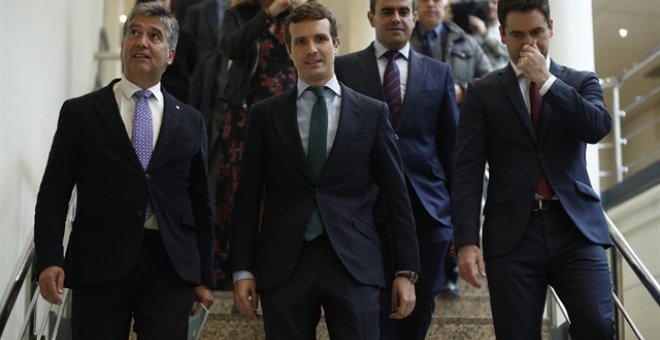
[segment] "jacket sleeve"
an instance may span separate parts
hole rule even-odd
[[[73,188],[78,178],[79,161],[81,152],[80,137],[80,130],[75,111],[68,100],[61,108],[58,124],[37,198],[35,211],[34,237],[36,256],[36,269],[37,273],[50,266],[64,266],[63,241],[66,219]]]
[[[230,8],[225,13],[223,21],[220,30],[220,37],[219,48],[224,55],[231,59],[235,59],[244,58],[250,49],[256,42],[259,35],[269,27],[271,23],[271,18],[262,10],[257,11],[248,19],[242,18],[248,13],[239,12],[245,10],[238,8]]]

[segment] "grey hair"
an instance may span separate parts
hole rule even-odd
[[[178,22],[172,13],[171,13],[157,2],[147,2],[141,3],[135,5],[128,16],[123,28],[123,38],[125,38],[127,33],[129,23],[137,16],[149,16],[158,18],[165,26],[165,36],[169,49],[175,49],[178,41],[179,27]]]

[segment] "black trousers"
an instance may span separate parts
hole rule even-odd
[[[378,340],[379,287],[366,285],[357,282],[340,261],[326,236],[323,235],[304,245],[303,251],[291,277],[281,287],[259,291],[261,300],[266,337],[269,340],[316,340],[316,328],[323,310],[330,338],[334,340]]]
[[[193,301],[193,288],[191,284],[181,279],[175,271],[162,242],[159,232],[146,230],[140,254],[134,268],[125,275],[115,280],[91,286],[72,290],[72,324],[74,340],[123,340],[128,339],[132,321],[139,340],[187,339],[188,319]]]
[[[569,330],[572,340],[597,340],[614,339],[614,326],[611,282],[607,258],[603,246],[591,243],[580,232],[561,206],[557,206],[549,210],[532,212],[525,234],[517,247],[510,253],[485,259],[496,337],[500,339],[526,340],[541,339],[542,314],[545,302],[547,286],[552,286],[566,307],[571,323]]]

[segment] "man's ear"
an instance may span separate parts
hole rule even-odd
[[[168,55],[167,64],[170,65],[171,65],[175,57],[176,52],[175,49],[169,49],[168,51]]]
[[[374,13],[373,13],[370,11],[368,11],[367,14],[368,20],[371,26],[375,28],[374,21],[373,22],[374,18]]]

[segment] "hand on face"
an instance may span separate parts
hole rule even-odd
[[[550,76],[549,72],[546,65],[546,59],[538,48],[535,41],[531,45],[525,44],[522,48],[516,66],[521,70],[524,75],[539,86],[543,84]]]

